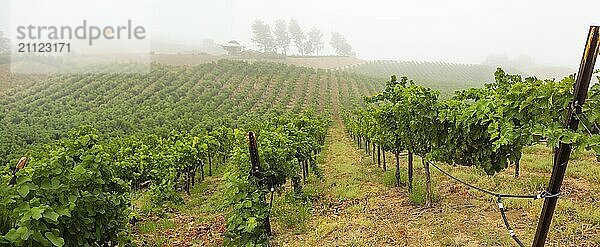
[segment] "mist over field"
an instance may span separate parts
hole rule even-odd
[[[558,66],[576,70],[580,59],[583,40],[589,25],[598,24],[597,11],[600,7],[600,1],[501,1],[446,1],[436,0],[414,1],[323,1],[309,0],[305,1],[277,0],[240,1],[234,0],[212,1],[181,1],[153,0],[149,1],[135,1],[128,10],[132,16],[149,15],[148,28],[154,50],[165,49],[170,52],[178,51],[182,52],[199,47],[207,38],[220,45],[235,39],[249,49],[258,49],[251,41],[252,34],[251,25],[256,20],[262,20],[273,28],[276,19],[289,20],[294,17],[305,30],[315,27],[323,32],[324,40],[328,42],[332,32],[338,32],[344,35],[355,51],[357,58],[368,60],[388,59],[392,60],[435,61],[478,64],[484,62],[490,55],[515,60],[522,58],[535,65]],[[9,29],[11,3],[30,6],[43,5],[45,8],[31,8],[31,15],[43,13],[48,15],[52,8],[68,13],[84,5],[75,0],[53,1],[24,0],[20,1],[1,1],[0,31]],[[113,14],[109,0],[104,8],[93,13],[99,18],[109,20]],[[61,20],[78,25],[81,20],[70,19],[66,14],[53,16],[53,20]],[[333,54],[332,48],[325,44],[323,54]],[[29,18],[28,14],[18,13],[24,18]],[[108,43],[104,48],[109,52],[111,47]]]

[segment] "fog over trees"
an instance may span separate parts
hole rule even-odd
[[[2,55],[8,53],[10,49],[10,44],[9,40],[1,30],[0,32],[0,55]]]
[[[324,33],[318,28],[313,26],[309,31],[305,31],[299,24],[297,20],[292,18],[288,24],[285,20],[281,19],[276,20],[273,29],[270,28],[269,24],[259,19],[255,20],[251,27],[252,31],[252,36],[251,41],[255,44],[259,51],[266,52],[274,52],[286,55],[294,54],[303,56],[307,55],[318,56],[327,54],[322,54],[325,42]],[[335,55],[342,56],[354,56],[351,46],[340,32],[333,32],[329,43],[335,51]],[[293,44],[294,51],[289,48]]]

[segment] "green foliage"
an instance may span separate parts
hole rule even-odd
[[[0,163],[1,181],[8,181],[11,168],[8,164],[25,155],[32,158],[28,168],[19,172],[20,181],[15,187],[1,186],[3,196],[0,202],[0,244],[29,245],[60,245],[62,240],[66,246],[95,245],[126,243],[124,228],[128,217],[142,215],[130,211],[130,190],[143,192],[151,208],[148,212],[159,212],[182,201],[181,193],[189,188],[189,181],[200,181],[194,176],[203,174],[209,164],[216,166],[233,163],[242,167],[248,163],[227,161],[233,155],[247,155],[247,142],[235,137],[232,127],[255,130],[258,136],[261,161],[265,169],[264,176],[270,182],[250,183],[242,191],[252,199],[273,187],[280,191],[281,185],[292,179],[300,187],[300,162],[309,162],[313,173],[319,171],[314,158],[324,142],[331,109],[362,104],[357,96],[375,92],[381,84],[372,83],[372,78],[359,75],[263,62],[222,61],[193,66],[171,66],[154,64],[148,74],[127,74],[113,73],[54,75],[46,77],[0,75],[1,84],[19,85],[0,92]],[[252,217],[258,220],[244,229],[256,243],[260,242],[264,215],[261,202],[251,199],[250,208],[239,207],[245,223]],[[99,131],[84,130],[74,134],[72,139],[66,132],[83,125],[90,125]],[[297,113],[307,109],[316,109],[304,114],[279,117],[288,113]],[[127,67],[127,63],[108,67]]]
[[[286,21],[282,19],[278,19],[275,23],[275,27],[273,31],[273,33],[275,41],[275,46],[281,53],[286,54],[287,54],[291,42],[291,38],[287,30],[287,25]]]
[[[173,190],[175,185],[171,181],[167,179],[163,179],[160,184],[155,184],[151,185],[150,189],[151,195],[151,201],[153,205],[160,207],[169,207],[164,203],[170,203],[174,205],[183,204],[183,199],[180,194]]]
[[[235,133],[236,143],[231,160],[232,165],[224,176],[226,183],[226,197],[225,206],[230,209],[227,214],[227,228],[224,245],[229,246],[263,246],[268,245],[268,235],[265,223],[270,211],[266,198],[271,193],[279,190],[286,182],[291,180],[298,184],[301,169],[299,165],[301,161],[311,161],[316,167],[315,155],[323,146],[327,127],[331,121],[327,115],[317,117],[311,111],[300,115],[294,116],[277,117],[268,122],[264,122],[255,127],[261,172],[255,176],[250,175],[251,164],[245,137],[242,132]],[[299,187],[295,187],[295,193],[299,192]]]
[[[266,192],[256,187],[257,181],[253,181],[254,179],[240,169],[235,169],[225,174],[226,184],[226,202],[231,208],[226,221],[227,227],[224,244],[226,246],[264,246],[268,245],[268,237],[265,228],[265,220],[268,216],[268,206],[264,198]]]
[[[371,77],[329,70],[308,68],[268,62],[252,62],[222,60],[214,62],[191,66],[172,66],[152,63],[150,72],[141,74],[104,73],[86,74],[60,74],[47,76],[21,75],[0,72],[0,161],[1,167],[25,155],[31,148],[64,138],[69,130],[84,125],[91,125],[98,130],[101,138],[121,138],[139,134],[142,143],[146,143],[144,136],[152,134],[162,138],[169,136],[173,130],[179,133],[186,132],[196,136],[213,131],[222,126],[229,128],[246,128],[251,123],[269,119],[288,113],[298,113],[312,109],[322,114],[335,108],[348,108],[354,105],[361,105],[360,97],[376,92],[384,85]],[[93,69],[110,71],[127,69],[128,64],[112,64]],[[128,147],[129,143],[124,143],[124,148]]]
[[[301,55],[305,55],[305,50],[304,50],[307,37],[298,23],[296,19],[291,19],[289,23],[288,29],[290,34],[291,39],[294,43],[298,51]]]
[[[145,135],[140,134],[122,138],[108,140],[107,144],[113,157],[116,176],[128,181],[136,191],[149,184],[152,205],[159,208],[172,206],[183,203],[183,199],[178,192],[179,188],[183,189],[189,186],[187,178],[194,179],[198,170],[202,170],[205,164],[218,157],[221,163],[228,159],[232,148],[233,130],[224,126],[221,126],[212,131],[202,131],[197,135],[193,135],[183,132],[172,131],[169,135],[163,138],[153,134]]]
[[[279,221],[284,223],[286,227],[295,229],[300,231],[305,230],[307,221],[312,215],[312,203],[309,197],[305,196],[304,194],[300,195],[293,193],[287,193],[283,195],[283,199],[279,200],[273,207],[272,211],[272,215]]]
[[[426,185],[424,179],[415,179],[413,183],[413,187],[412,191],[409,192],[409,200],[413,203],[417,205],[425,205],[426,201]],[[432,201],[435,202],[439,200],[439,195],[433,189],[432,194]]]
[[[521,76],[507,74],[499,68],[495,74],[495,81],[484,88],[464,90],[447,100],[438,100],[436,91],[415,84],[404,76],[399,82],[394,75],[383,91],[364,100],[368,103],[367,108],[348,113],[344,121],[352,133],[367,140],[372,140],[389,150],[410,150],[417,155],[450,164],[476,166],[484,169],[489,175],[507,167],[508,161],[520,161],[523,147],[546,140],[549,147],[557,147],[559,142],[569,143],[576,149],[588,149],[600,154],[600,138],[598,129],[600,108],[599,102],[600,96],[598,85],[593,86],[589,94],[589,99],[582,109],[583,114],[574,116],[581,120],[578,133],[562,127],[566,111],[572,98],[572,86],[575,80],[573,76],[567,77],[560,81],[531,78],[522,79]]]
[[[1,187],[3,198],[0,202],[0,212],[8,213],[12,228],[2,236],[1,243],[23,246],[31,245],[40,246],[68,246],[101,245],[119,240],[127,222],[129,199],[129,188],[126,182],[114,175],[109,154],[105,152],[103,146],[98,144],[98,138],[93,129],[82,128],[71,133],[70,138],[62,141],[48,153],[33,157],[28,167],[19,171],[16,186],[5,186],[7,181],[3,181]]]

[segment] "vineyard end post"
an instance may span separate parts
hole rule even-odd
[[[600,44],[600,26],[591,26],[588,35],[580,67],[578,72],[573,94],[573,100],[568,110],[567,118],[565,119],[564,126],[574,131],[578,129],[579,121],[574,115],[581,112],[581,107],[586,99],[590,82],[593,72],[596,59],[598,55],[598,51]],[[561,142],[555,151],[553,168],[547,191],[552,195],[560,193],[560,190],[566,170],[571,151],[571,145]],[[544,203],[536,231],[532,247],[540,247],[544,246],[552,220],[553,214],[559,197],[554,196],[545,198]]]
[[[262,181],[262,168],[260,167],[258,151],[257,144],[255,136],[253,132],[249,132],[248,135],[249,150],[251,165],[250,175],[256,178],[259,182]],[[266,233],[270,236],[272,232],[269,217],[267,216],[264,221]],[[266,204],[266,200],[263,196],[263,200],[264,198]],[[260,183],[259,186],[263,186]]]
[[[16,185],[17,181],[17,173],[27,165],[28,159],[27,157],[21,157],[12,173],[12,176],[8,184],[9,186],[13,186]]]

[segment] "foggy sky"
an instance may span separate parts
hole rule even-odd
[[[360,59],[386,59],[480,63],[490,54],[507,54],[512,58],[524,54],[530,56],[537,64],[566,66],[577,69],[589,25],[600,25],[600,1],[515,1],[450,1],[432,0],[394,1],[372,0],[368,1],[278,0],[178,0],[152,0],[147,2],[152,11],[152,38],[164,42],[187,44],[199,43],[203,38],[210,38],[221,44],[234,39],[253,49],[250,26],[255,19],[261,19],[274,27],[274,20],[295,18],[306,31],[314,26],[325,32],[326,46],[325,53],[332,53],[328,43],[331,31],[341,32],[350,43]],[[0,15],[5,16],[7,0],[0,1]],[[6,18],[2,18],[0,29],[7,29]]]
[[[294,17],[305,30],[315,26],[325,32],[327,41],[331,31],[341,32],[352,45],[360,59],[392,59],[441,61],[471,63],[480,63],[489,54],[507,54],[513,58],[523,54],[531,56],[536,63],[578,68],[589,25],[600,25],[600,1],[444,1],[439,0],[395,1],[372,0],[368,1],[332,1],[314,0],[294,1],[288,0],[230,1],[199,1],[182,9],[173,1],[155,0],[154,5],[167,7],[155,12],[154,20],[167,16],[176,17],[153,24],[155,37],[162,36],[176,37],[180,39],[194,39],[173,28],[189,21],[191,26],[202,26],[206,29],[198,31],[197,36],[213,36],[218,42],[233,39],[241,40],[245,45],[250,45],[251,32],[249,27],[254,19],[261,19],[273,25],[275,19]],[[188,18],[195,13],[197,18]]]

